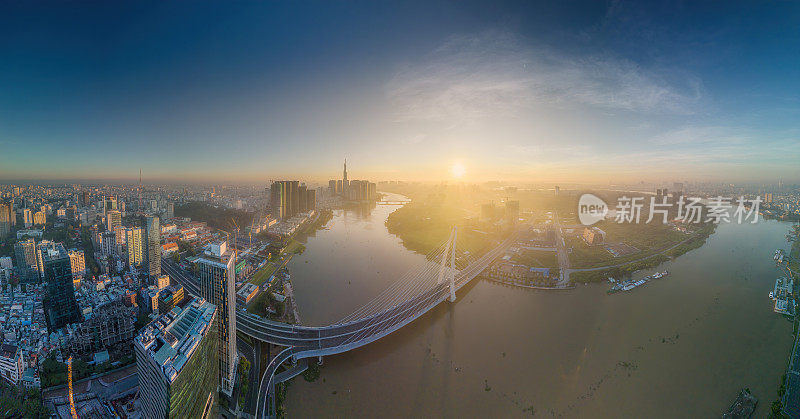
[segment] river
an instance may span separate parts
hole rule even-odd
[[[720,417],[743,387],[748,387],[759,400],[756,417],[767,417],[793,342],[791,322],[773,312],[768,294],[780,273],[771,257],[776,248],[788,248],[785,239],[790,223],[762,220],[756,225],[721,224],[705,245],[657,268],[670,270],[670,276],[623,294],[606,295],[607,284],[591,284],[569,291],[547,291],[513,288],[477,279],[459,293],[455,304],[442,304],[405,328],[356,351],[325,358],[320,380],[310,383],[298,377],[291,382],[286,403],[289,416],[378,417],[524,417],[528,416],[587,417]],[[303,324],[320,325],[336,321],[366,302],[415,264],[425,263],[424,258],[405,249],[399,239],[386,231],[385,220],[397,206],[379,205],[373,208],[337,211],[327,227],[308,239],[305,252],[292,260],[289,266]]]

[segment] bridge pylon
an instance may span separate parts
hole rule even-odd
[[[447,271],[447,261],[453,241],[454,230],[451,230],[451,233],[446,244],[445,250],[441,257],[440,267],[437,281],[437,285],[442,284],[445,278],[445,274]]]
[[[457,226],[454,226],[452,236],[452,240],[450,248],[451,252],[450,268],[449,272],[450,292],[450,303],[455,302],[456,298],[455,289],[455,285],[454,283],[456,271],[455,256],[456,252],[457,230]]]

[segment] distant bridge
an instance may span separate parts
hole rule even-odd
[[[396,200],[392,201],[377,201],[376,204],[379,205],[404,205],[410,202],[412,202],[408,200]]]
[[[300,368],[276,375],[277,368],[290,358],[294,364],[303,359],[338,354],[369,344],[403,327],[426,313],[445,300],[455,301],[457,291],[481,273],[515,241],[515,233],[481,256],[475,258],[469,250],[456,253],[457,231],[454,227],[448,240],[428,255],[427,259],[436,262],[428,262],[402,276],[391,286],[371,301],[344,318],[332,325],[317,327],[293,325],[267,320],[241,310],[237,310],[236,322],[237,330],[257,340],[287,347],[271,361],[261,379],[256,415],[261,418],[274,417],[276,413],[274,392],[276,383],[284,381],[302,372]],[[199,295],[199,284],[172,261],[165,259],[162,266],[169,275],[174,278],[190,293]]]

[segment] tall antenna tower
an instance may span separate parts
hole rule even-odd
[[[138,193],[138,199],[139,211],[143,211],[142,200],[142,169],[140,168],[139,184]]]

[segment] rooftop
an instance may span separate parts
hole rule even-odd
[[[47,243],[42,250],[42,258],[43,262],[47,262],[53,260],[69,258],[69,256],[63,245],[60,243]]]
[[[197,348],[201,340],[210,329],[209,326],[213,321],[216,310],[216,306],[200,298],[193,298],[185,303],[175,307],[169,312],[159,317],[144,328],[135,339],[135,343],[141,346],[145,351],[161,368],[163,374],[169,382],[173,381]]]

